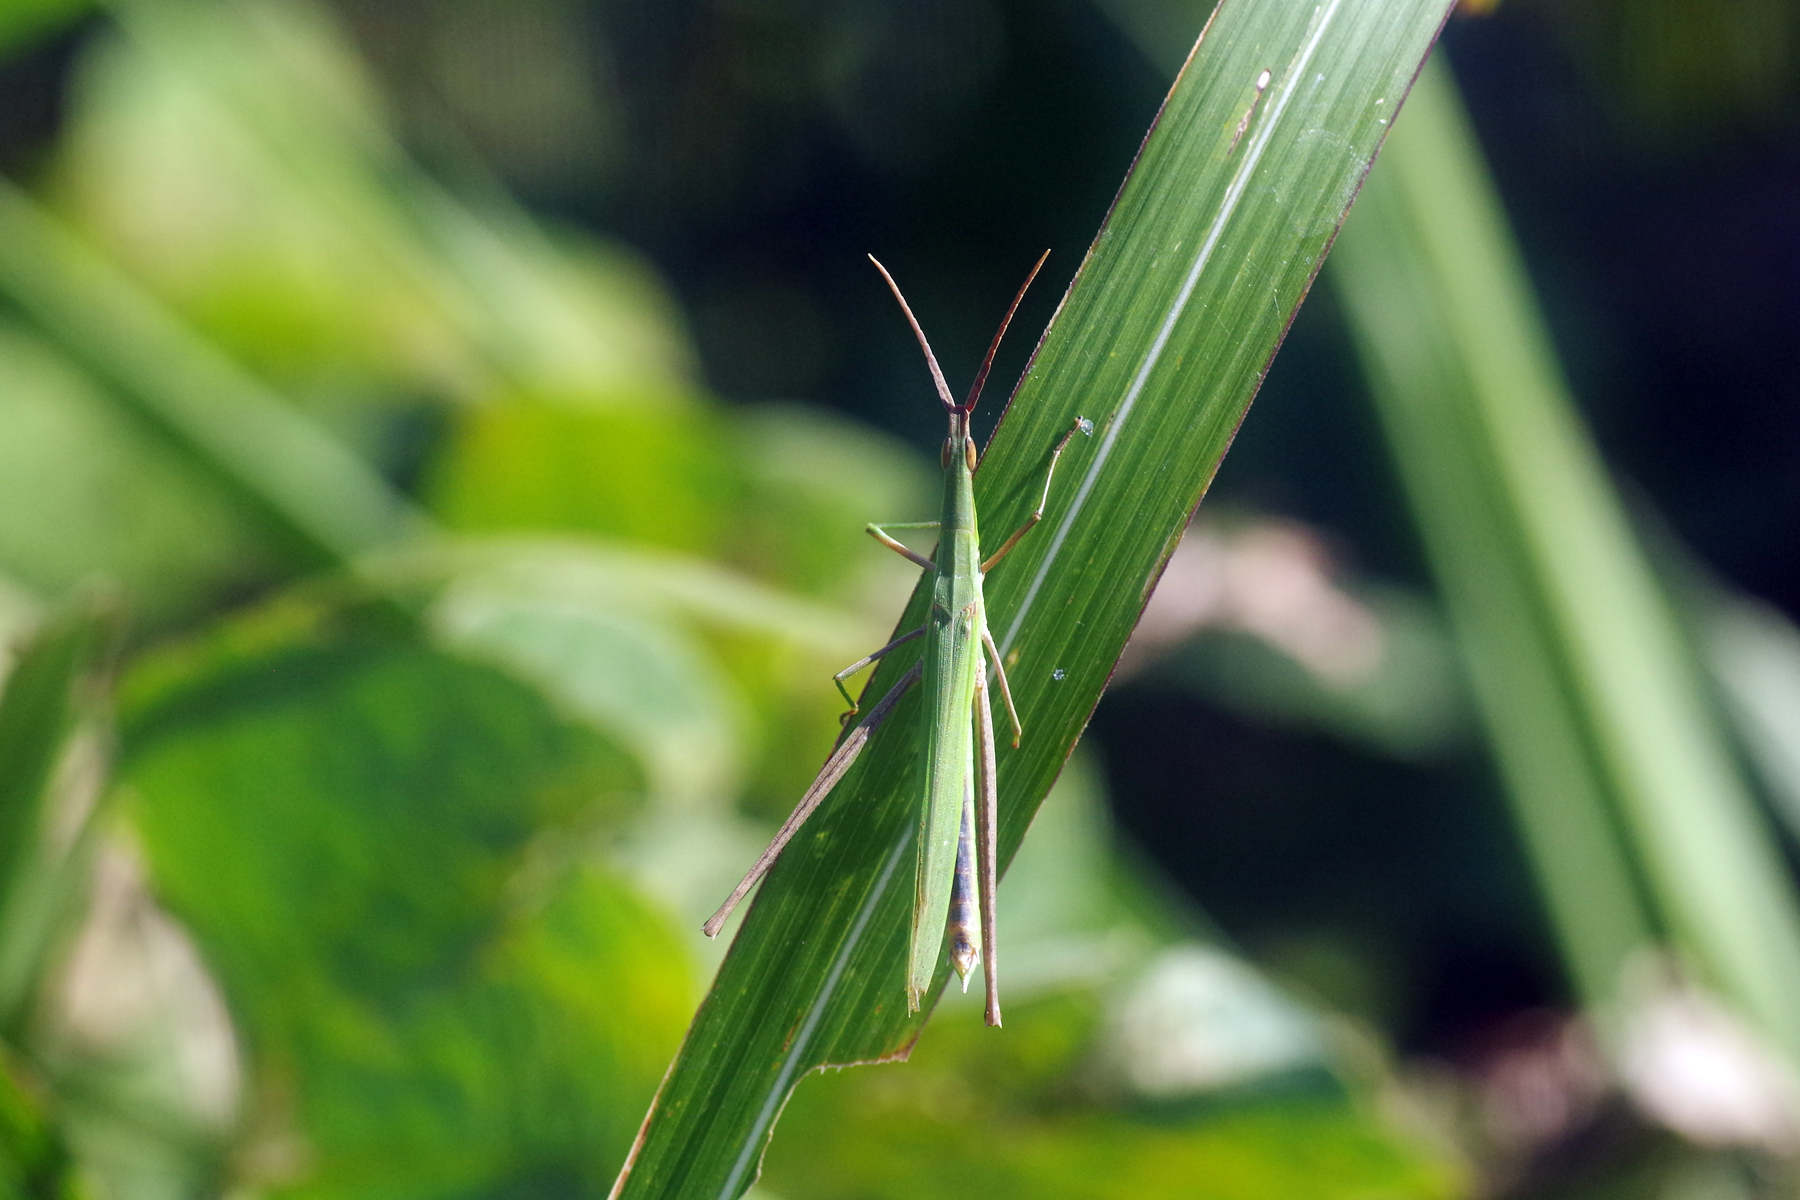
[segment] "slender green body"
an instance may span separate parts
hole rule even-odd
[[[926,768],[917,844],[916,898],[909,956],[908,1003],[917,1008],[934,975],[948,915],[966,792],[972,785],[974,724],[971,720],[978,678],[983,674],[982,636],[986,626],[978,529],[972,486],[972,444],[946,449],[945,484],[930,611],[926,625],[922,680],[927,716]]]
[[[890,275],[876,262],[918,339],[950,426],[941,457],[945,480],[940,521],[867,526],[867,533],[932,574],[932,603],[925,625],[905,633],[833,677],[850,707],[845,720],[861,711],[843,681],[902,645],[925,638],[920,659],[842,740],[774,839],[702,930],[715,937],[737,904],[765,874],[800,827],[852,765],[867,742],[913,685],[924,683],[926,766],[916,840],[915,898],[906,983],[909,1009],[918,1011],[932,984],[946,932],[950,939],[950,962],[966,987],[973,966],[983,964],[989,1025],[1001,1024],[997,977],[995,896],[998,881],[996,763],[986,649],[996,657],[990,666],[1006,703],[1016,749],[1022,730],[988,626],[982,579],[1043,516],[1057,460],[1075,433],[1092,434],[1092,423],[1080,417],[1050,453],[1039,503],[1023,525],[984,562],[981,554],[972,481],[977,458],[968,423],[1001,338],[1024,293],[1023,286],[995,336],[965,404],[955,403],[923,332]],[[890,536],[886,529],[938,529],[936,560],[924,558]]]

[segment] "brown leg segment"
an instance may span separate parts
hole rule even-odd
[[[873,708],[865,720],[853,729],[827,760],[820,772],[770,844],[722,905],[702,927],[707,937],[715,937],[740,901],[769,870],[793,836],[858,758],[869,738],[887,718],[903,696],[922,676],[922,666],[915,664]]]
[[[975,696],[975,718],[977,725],[976,782],[976,838],[983,947],[983,968],[986,998],[986,1023],[997,1028],[1002,1024],[997,977],[997,814],[996,769],[992,718],[983,671],[977,677]]]

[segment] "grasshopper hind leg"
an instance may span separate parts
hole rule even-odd
[[[1001,1016],[997,982],[996,861],[996,808],[993,731],[987,688],[978,671],[975,698],[976,737],[971,747],[970,769],[965,777],[964,800],[947,927],[951,962],[966,993],[973,968],[981,963],[985,980],[987,1025],[1000,1026]]]

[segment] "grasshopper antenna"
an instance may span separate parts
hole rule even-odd
[[[960,408],[964,415],[972,413],[979,399],[998,348],[1011,320],[1029,288],[1050,254],[1048,248],[1039,258],[1024,282],[1002,320],[978,371],[967,400]]]
[[[870,253],[869,259],[881,274],[897,300],[925,355],[935,386],[945,410],[954,415],[962,411],[952,397],[944,376],[926,337],[897,284],[883,264]]]

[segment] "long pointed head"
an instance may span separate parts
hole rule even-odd
[[[953,398],[927,338],[890,273],[872,254],[868,257],[886,281],[899,304],[923,351],[939,397],[949,421],[949,429],[942,456],[944,468],[948,468],[959,452],[964,455],[968,468],[973,471],[976,461],[976,452],[970,430],[969,420],[978,402],[998,347],[1015,312],[1049,254],[1047,249],[1033,267],[1006,313],[989,347],[966,400],[959,405]]]

